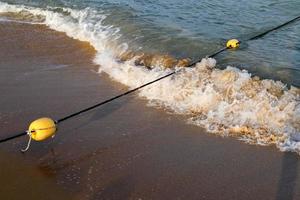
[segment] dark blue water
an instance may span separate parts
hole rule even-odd
[[[73,0],[50,0],[46,1],[30,0],[23,0],[13,1],[9,1],[1,1],[16,4],[28,5],[38,7],[67,7],[75,9],[82,9],[89,7],[97,10],[109,16],[103,22],[119,28],[122,35],[120,42],[126,42],[133,49],[143,49],[143,51],[161,53],[167,53],[179,58],[184,57],[189,57],[195,59],[203,57],[222,47],[228,38],[236,38],[244,40],[287,21],[299,15],[300,15],[300,0],[267,0],[263,1],[257,0],[248,1],[244,0],[239,1],[231,0],[220,1],[214,0],[189,0],[185,1],[173,0],[156,1],[152,0],[89,0],[85,1]],[[249,72],[264,77],[282,81],[287,84],[300,85],[300,20],[277,31],[271,33],[260,39],[243,44],[239,50],[224,52],[216,58],[220,67],[231,65],[249,70]]]

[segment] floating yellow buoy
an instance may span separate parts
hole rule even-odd
[[[226,46],[228,48],[238,48],[239,47],[239,43],[241,43],[236,39],[232,39],[227,41]]]
[[[28,132],[30,135],[30,137],[36,141],[41,141],[46,139],[54,135],[56,131],[56,125],[55,121],[49,118],[41,118],[32,122],[29,127]]]

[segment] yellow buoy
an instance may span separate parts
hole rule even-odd
[[[49,118],[41,118],[32,122],[29,127],[28,132],[30,133],[30,137],[36,141],[41,141],[46,139],[54,135],[56,131],[56,125],[55,121]]]
[[[228,48],[238,48],[239,47],[239,43],[241,43],[236,39],[232,39],[227,41],[226,46]]]

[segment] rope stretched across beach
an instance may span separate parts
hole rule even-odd
[[[51,136],[55,135],[57,125],[61,123],[74,117],[94,109],[113,101],[122,97],[130,94],[147,86],[171,76],[180,72],[183,68],[174,71],[161,77],[135,88],[96,104],[81,110],[73,113],[62,118],[57,120],[53,120],[49,118],[45,118],[39,119],[35,121],[30,125],[29,130],[23,132],[6,138],[0,140],[0,143],[2,143],[28,134],[30,139],[26,149],[24,151],[28,150],[31,139],[38,141],[44,140]],[[241,41],[234,39],[227,42],[226,46],[207,56],[212,58],[225,51],[229,49],[233,49],[238,48],[240,44],[248,41],[258,39],[266,35],[271,32],[283,27],[300,19],[300,16],[292,19],[280,25],[266,31],[257,35],[246,40]],[[192,67],[202,59],[198,59],[187,66],[188,67]]]

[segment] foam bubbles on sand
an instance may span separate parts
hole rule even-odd
[[[222,70],[215,68],[216,64],[216,60],[211,58],[204,59],[193,68],[185,68],[176,75],[142,89],[139,95],[148,99],[152,105],[161,106],[165,107],[177,113],[187,115],[190,123],[204,127],[210,132],[226,136],[235,136],[247,142],[265,145],[271,144],[275,144],[282,150],[287,150],[300,152],[300,90],[294,87],[288,88],[282,83],[278,81],[268,80],[261,80],[257,77],[253,77],[246,71],[231,67]],[[100,70],[105,71],[114,79],[133,88],[162,76],[170,72],[170,69],[164,70],[159,67],[149,70],[142,67],[135,67],[132,60],[121,64],[111,60],[108,61],[99,54],[96,59],[97,63],[102,64]]]
[[[250,73],[230,66],[223,70],[216,68],[216,60],[211,58],[204,58],[192,68],[184,68],[175,75],[160,81],[141,90],[138,95],[149,100],[149,105],[163,107],[175,113],[187,116],[188,122],[205,128],[210,132],[224,136],[233,136],[250,143],[265,145],[274,144],[281,150],[300,153],[300,89],[293,87],[289,88],[281,82],[270,80],[263,80],[258,77],[252,77]],[[0,13],[26,13],[27,19],[36,19],[32,15],[37,17],[42,23],[57,31],[65,32],[70,37],[84,41],[88,41],[97,51],[95,62],[100,65],[99,71],[109,74],[111,78],[126,85],[130,88],[136,87],[160,77],[172,71],[161,66],[152,66],[151,70],[143,66],[135,66],[135,58],[122,62],[114,59],[128,48],[126,44],[119,44],[118,39],[122,36],[119,29],[110,25],[104,25],[106,15],[98,11],[88,8],[81,10],[75,10],[67,8],[49,8],[45,9],[13,5],[0,2]]]

